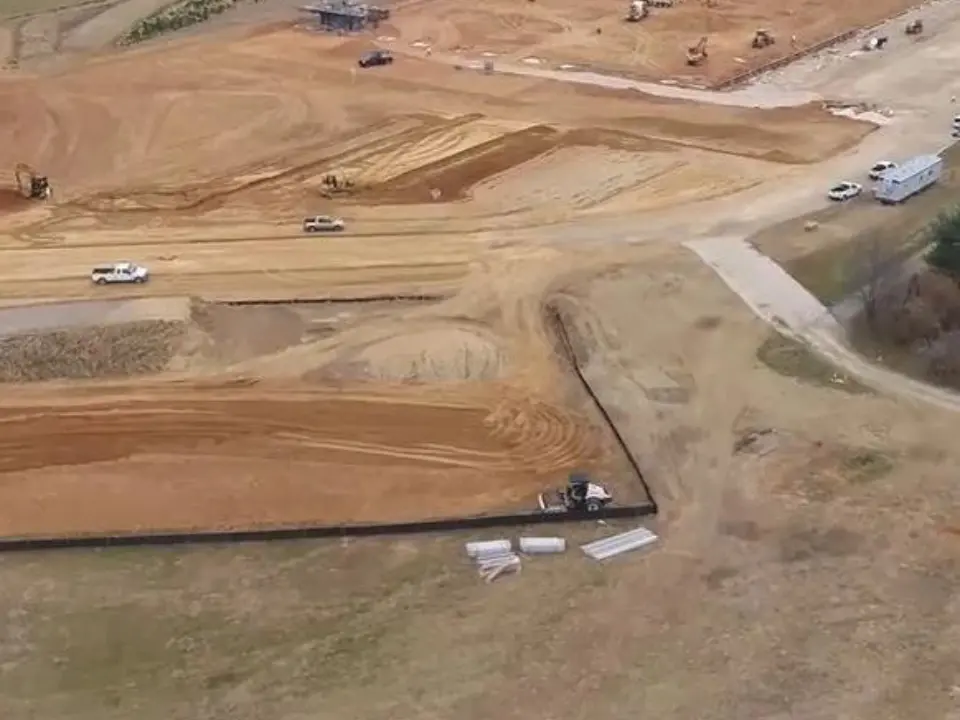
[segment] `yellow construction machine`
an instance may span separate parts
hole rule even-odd
[[[19,191],[27,198],[32,199],[48,199],[52,194],[52,189],[46,176],[39,175],[35,170],[28,165],[20,162],[16,166],[14,171]]]
[[[698,66],[708,57],[707,48],[708,36],[703,36],[696,45],[688,48],[686,60],[688,65],[693,66]]]
[[[322,179],[322,184],[321,195],[328,198],[340,195],[348,195],[353,193],[355,189],[354,182],[341,173],[326,173]]]
[[[755,30],[755,33],[751,45],[753,49],[761,49],[775,44],[775,38],[769,30],[761,29]]]

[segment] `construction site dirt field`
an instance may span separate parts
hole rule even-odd
[[[764,111],[727,107],[704,112],[692,105],[611,92],[595,102],[596,90],[529,78],[475,75],[415,57],[371,74],[352,71],[362,39],[323,37],[283,26],[144,47],[54,73],[0,78],[1,164],[25,162],[53,179],[54,201],[33,204],[15,196],[13,176],[0,175],[10,201],[0,205],[0,301],[185,296],[210,300],[434,293],[452,297],[438,306],[396,305],[334,321],[293,308],[229,308],[208,303],[106,308],[99,303],[6,313],[10,332],[35,334],[4,339],[0,377],[9,381],[87,379],[67,411],[50,407],[41,384],[24,393],[11,381],[0,403],[21,405],[4,416],[0,533],[15,534],[406,520],[533,508],[538,491],[557,486],[575,468],[618,477],[610,439],[598,431],[543,325],[543,306],[555,291],[580,274],[600,271],[612,261],[585,248],[581,257],[566,257],[534,234],[537,228],[585,214],[655,211],[723,197],[850,147],[872,128],[809,106]],[[198,396],[197,375],[215,386],[223,375],[302,384],[297,401],[254,388],[214,401]],[[97,287],[88,281],[91,267],[120,259],[145,263],[153,277],[142,287]],[[115,408],[97,389],[106,378],[152,375],[136,400],[121,395]],[[344,216],[348,229],[334,237],[304,236],[299,219],[320,211]],[[645,501],[612,476],[619,502]],[[178,395],[163,395],[167,382],[177,382]]]
[[[252,389],[223,400],[197,389],[192,396],[159,400],[116,400],[55,409],[23,407],[4,412],[0,493],[0,535],[268,526],[295,523],[391,522],[536,508],[537,493],[563,482],[566,472],[579,467],[599,467],[601,444],[584,421],[560,409],[491,390],[472,399],[452,395],[431,401],[428,390],[347,396],[306,391],[286,399]]]
[[[54,200],[35,204],[16,198],[13,175],[0,174],[10,202],[0,206],[0,300],[194,297],[192,306],[170,300],[177,317],[142,317],[131,309],[99,310],[97,304],[32,311],[6,319],[23,337],[5,338],[0,359],[6,404],[21,392],[13,381],[85,379],[87,391],[108,379],[150,376],[146,384],[178,382],[183,394],[166,403],[146,395],[110,411],[105,398],[82,394],[68,415],[45,407],[42,384],[31,390],[37,410],[18,409],[8,416],[0,533],[250,526],[273,523],[402,520],[531,507],[536,494],[578,467],[613,475],[609,437],[597,434],[598,419],[581,415],[583,401],[543,325],[544,306],[569,283],[621,261],[616,253],[560,252],[540,229],[581,217],[668,211],[744,191],[850,148],[874,128],[809,105],[766,110],[695,105],[606,91],[533,78],[481,75],[408,54],[394,66],[358,74],[355,57],[369,45],[364,38],[322,36],[289,26],[269,26],[142,47],[54,72],[0,77],[1,167],[23,162],[52,179]],[[437,306],[394,306],[336,323],[291,308],[232,310],[208,301],[265,298],[353,297],[384,294],[449,296]],[[217,405],[194,396],[198,376],[215,385],[223,376],[300,383],[314,404],[247,391]],[[151,282],[137,287],[97,287],[88,280],[91,267],[120,259],[146,264]],[[300,219],[318,212],[344,216],[347,230],[325,238],[303,234]],[[357,395],[355,402],[323,394],[328,387]],[[38,494],[47,498],[39,514],[28,512]],[[623,489],[619,502],[643,501]],[[414,5],[394,16],[413,17]]]
[[[119,289],[97,290],[84,280],[92,265],[121,258],[149,264],[155,278],[136,295],[197,295],[209,298],[290,297],[456,291],[478,261],[549,257],[552,251],[539,242],[513,242],[533,228],[565,221],[580,212],[602,215],[634,211],[664,211],[748,189],[849,148],[874,129],[870,124],[833,116],[813,105],[766,110],[714,106],[708,113],[693,105],[609,91],[596,103],[598,89],[530,78],[474,75],[408,56],[397,66],[360,74],[351,71],[364,40],[320,36],[288,28],[270,28],[137,49],[57,73],[0,80],[4,141],[0,146],[0,168],[24,161],[55,179],[55,202],[0,207],[3,299],[115,297]],[[320,211],[344,216],[348,230],[334,239],[303,236],[299,218]],[[330,194],[322,179],[330,174],[351,185],[347,191]],[[0,184],[13,188],[13,176],[0,171]]]
[[[549,66],[568,65],[582,69],[612,72],[647,80],[673,79],[695,84],[711,85],[819,43],[849,30],[874,25],[919,3],[914,0],[854,0],[833,5],[816,0],[736,0],[676,0],[672,7],[650,8],[650,15],[637,23],[626,22],[629,1],[590,6],[568,0],[541,0],[517,4],[499,0],[479,6],[468,6],[449,0],[423,0],[402,5],[383,34],[397,37],[400,47],[431,47],[434,52],[474,58],[485,56],[499,62]],[[702,37],[708,38],[709,59],[697,68],[686,65],[686,50]],[[756,29],[770,30],[777,42],[761,50],[750,48]]]
[[[25,17],[8,42],[20,63],[0,73],[0,536],[226,528],[409,520],[537,509],[537,496],[581,470],[611,491],[614,508],[647,502],[622,449],[635,458],[660,510],[642,522],[660,537],[654,548],[595,563],[576,546],[637,527],[634,520],[391,537],[0,553],[0,705],[2,720],[292,720],[297,719],[624,720],[642,714],[674,720],[894,720],[956,717],[960,643],[958,400],[863,371],[864,362],[824,325],[825,311],[747,244],[794,256],[844,239],[871,195],[833,207],[834,219],[806,225],[838,180],[864,183],[874,162],[938,151],[949,139],[960,52],[960,7],[951,0],[921,11],[929,31],[916,43],[896,19],[885,51],[851,56],[859,40],[728,93],[578,74],[519,74],[559,62],[706,83],[815,39],[905,6],[900,2],[682,2],[625,25],[626,3],[576,8],[566,0],[455,8],[448,0],[390,3],[390,22],[351,36],[308,31],[294,0],[252,0],[205,23],[122,50],[101,48],[163,0],[114,0],[77,9],[76,20]],[[464,541],[529,535],[564,537],[565,554],[522,558],[522,573],[485,584],[464,554]],[[126,259],[151,271],[143,284],[96,285],[91,269]],[[21,162],[49,180],[52,198],[21,199],[12,170]],[[682,56],[701,35],[709,36],[710,62],[688,71]],[[307,234],[302,221],[319,214],[343,219],[343,231]],[[393,65],[359,69],[358,56],[376,46],[394,52]],[[775,32],[776,46],[754,53],[746,46],[758,25]],[[916,205],[868,213],[894,230]],[[285,9],[287,17],[253,26],[234,19]]]

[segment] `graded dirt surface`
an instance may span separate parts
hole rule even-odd
[[[349,395],[302,390],[287,394],[259,387],[232,393],[195,389],[189,395],[159,391],[159,398],[138,399],[136,393],[56,408],[16,407],[4,416],[0,535],[272,526],[296,523],[320,524],[405,521],[536,507],[537,494],[567,472],[581,466],[596,466],[603,452],[585,422],[560,409],[512,396],[510,390],[432,397],[428,389]],[[55,444],[38,443],[40,437],[56,438]]]
[[[850,147],[872,130],[870,125],[832,116],[813,106],[764,111],[727,107],[705,113],[695,106],[518,77],[485,77],[406,57],[394,67],[353,74],[352,63],[364,42],[275,28],[139,49],[52,75],[14,78],[0,85],[9,141],[0,146],[0,167],[24,161],[51,177],[56,201],[5,216],[3,297],[114,297],[120,294],[199,295],[212,298],[352,295],[406,292],[447,292],[458,288],[477,261],[531,230],[588,211],[592,216],[677,209],[692,202],[719,199]],[[150,265],[155,279],[142,290],[108,288],[101,292],[78,280],[93,265],[122,258]],[[303,236],[299,218],[319,211],[344,215],[348,231],[333,237]],[[330,173],[354,183],[352,194],[324,198],[322,178]],[[536,243],[517,243],[504,260],[550,254]]]
[[[651,8],[650,15],[639,23],[625,22],[629,2],[588,5],[567,0],[543,0],[521,3],[498,1],[469,7],[451,0],[427,0],[406,4],[401,12],[394,13],[384,35],[397,37],[402,46],[431,47],[436,52],[555,67],[565,65],[583,69],[611,72],[647,80],[671,79],[708,86],[815,45],[849,30],[869,27],[919,4],[911,0],[855,1],[832,5],[813,0],[770,3],[762,0],[717,1],[679,0],[671,8]],[[696,45],[702,35],[708,38],[709,59],[698,68],[686,65],[686,48]],[[760,50],[750,48],[755,30],[767,29],[776,37],[776,44]]]

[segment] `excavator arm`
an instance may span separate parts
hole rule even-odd
[[[23,163],[20,163],[15,166],[15,175],[18,188],[21,194],[28,196],[33,178],[35,174],[33,170],[30,166]]]

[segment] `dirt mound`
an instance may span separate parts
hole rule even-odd
[[[279,352],[301,342],[306,328],[305,320],[292,308],[281,306],[232,306],[216,303],[194,302],[191,317],[195,331],[192,353],[195,358],[222,364],[229,364]]]
[[[493,340],[471,329],[454,327],[440,327],[391,338],[366,347],[355,359],[366,376],[382,380],[413,382],[443,382],[491,380],[501,376],[505,363],[504,355]]]
[[[154,373],[164,370],[177,351],[184,335],[185,326],[183,322],[163,320],[147,320],[111,325],[8,336],[0,340],[0,382],[18,382],[69,379],[111,378]]]

